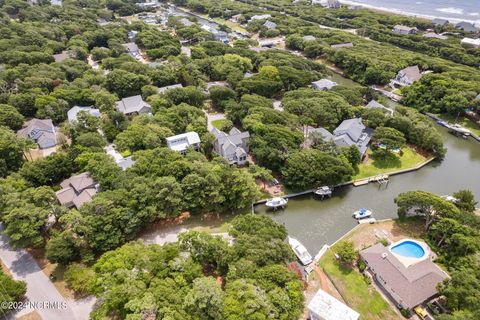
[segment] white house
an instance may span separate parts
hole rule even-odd
[[[466,37],[462,39],[461,42],[462,45],[472,46],[476,48],[480,48],[480,38],[478,39],[468,38]]]
[[[403,87],[412,85],[414,82],[419,80],[422,76],[418,66],[411,66],[406,68],[399,71],[395,79],[392,79],[390,85],[393,87]]]
[[[199,135],[195,132],[189,132],[177,135],[166,138],[167,145],[171,150],[183,153],[190,147],[194,148],[195,150],[199,150],[200,146],[200,139]]]
[[[77,117],[80,112],[84,112],[89,114],[92,116],[96,117],[100,117],[101,114],[99,109],[94,108],[91,106],[75,106],[68,110],[67,113],[68,120],[71,124],[78,121]]]
[[[360,316],[358,312],[357,312],[338,300],[321,289],[319,289],[308,305],[308,309],[310,316],[310,320],[358,320]]]
[[[332,81],[328,79],[323,79],[313,82],[312,83],[312,87],[316,90],[323,91],[327,91],[337,85],[337,83]]]

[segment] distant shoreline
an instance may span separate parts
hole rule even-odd
[[[414,13],[392,8],[384,7],[379,7],[367,4],[360,3],[356,1],[344,0],[339,0],[341,4],[346,5],[351,5],[360,6],[363,8],[371,10],[376,11],[398,15],[411,17],[424,19],[428,20],[439,19],[443,19],[447,20],[452,23],[457,23],[463,21],[473,23],[479,25],[480,21],[478,20],[467,19],[447,17],[439,15],[430,15]]]

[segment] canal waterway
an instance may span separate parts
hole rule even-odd
[[[422,190],[444,195],[450,194],[461,189],[470,189],[480,201],[480,147],[475,140],[458,138],[448,133],[445,128],[437,127],[444,137],[445,145],[448,149],[445,159],[441,162],[435,161],[418,171],[390,177],[390,181],[387,189],[374,183],[359,187],[347,186],[335,190],[332,198],[324,200],[319,200],[312,195],[308,195],[290,199],[285,209],[270,213],[264,205],[255,206],[255,212],[268,215],[281,224],[285,225],[290,235],[300,240],[312,254],[318,252],[324,244],[332,244],[358,224],[352,217],[352,213],[360,208],[368,208],[374,212],[374,216],[377,220],[397,217],[397,208],[393,201],[400,193],[412,190]]]

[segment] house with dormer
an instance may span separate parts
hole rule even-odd
[[[94,195],[98,192],[99,188],[98,183],[94,181],[89,172],[85,172],[78,175],[73,176],[70,178],[63,181],[60,185],[62,189],[56,192],[56,197],[60,204],[68,208],[76,208],[78,209],[84,204],[91,201]]]
[[[366,127],[363,123],[361,118],[355,118],[351,119],[345,120],[333,131],[333,140],[336,145],[340,147],[349,147],[354,145],[359,149],[362,159],[366,153],[369,144],[373,133],[372,129]]]
[[[395,78],[391,80],[390,85],[393,88],[404,87],[412,85],[415,81],[417,81],[421,79],[422,75],[418,66],[411,66],[404,69],[400,70]]]
[[[23,128],[17,131],[17,136],[27,139],[33,140],[37,144],[41,154],[44,157],[56,152],[57,145],[58,143],[57,138],[57,134],[55,128],[51,119],[37,119],[35,118],[30,120],[25,123]]]
[[[124,98],[116,103],[116,110],[128,116],[133,115],[148,114],[152,112],[152,108],[148,103],[144,101],[140,95],[136,95],[138,96],[133,96]]]
[[[250,136],[248,131],[241,132],[238,128],[233,127],[228,133],[228,134],[215,128],[210,131],[215,137],[214,148],[215,152],[219,154],[231,164],[243,165],[247,162],[247,158],[249,149],[248,145]]]

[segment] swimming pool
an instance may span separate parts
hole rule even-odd
[[[415,242],[410,240],[407,240],[397,244],[390,248],[390,251],[400,256],[406,257],[409,258],[421,258],[425,256],[425,251],[421,245]]]

